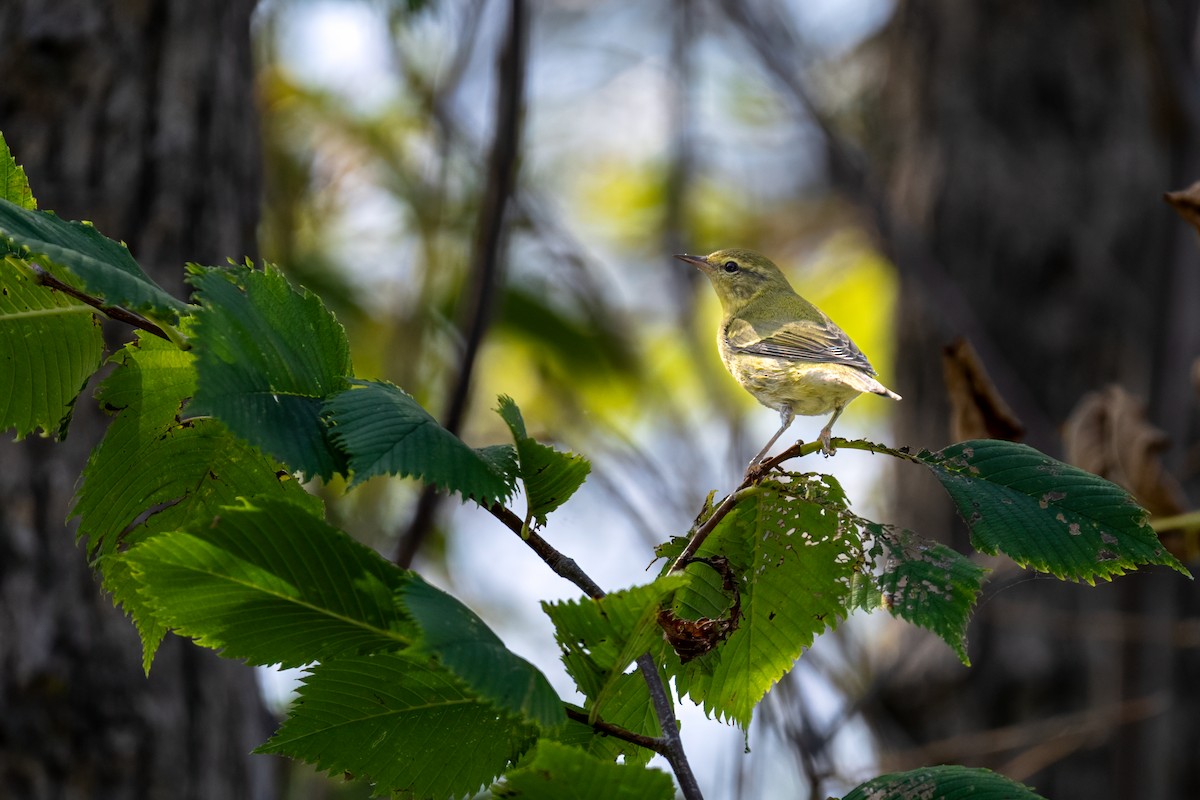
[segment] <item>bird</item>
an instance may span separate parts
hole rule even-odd
[[[747,249],[722,249],[705,256],[678,254],[677,258],[699,269],[710,280],[723,309],[717,338],[720,356],[733,378],[763,405],[779,412],[781,426],[749,464],[747,471],[754,469],[798,415],[814,416],[832,414],[818,436],[823,454],[832,456],[831,429],[848,403],[864,391],[899,401],[901,397],[877,380],[875,369],[846,333],[814,305],[796,293],[780,269],[768,257]]]

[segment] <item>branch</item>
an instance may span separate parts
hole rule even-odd
[[[460,431],[469,398],[474,368],[483,339],[493,319],[496,301],[503,283],[500,255],[507,211],[514,191],[525,83],[528,22],[526,0],[511,0],[508,30],[498,61],[496,120],[489,158],[487,183],[481,203],[473,251],[470,285],[471,296],[464,307],[465,313],[459,327],[464,331],[465,345],[461,362],[451,390],[443,427],[455,435]],[[440,495],[435,488],[427,487],[422,493],[408,529],[400,538],[394,561],[401,566],[408,566],[431,530]]]
[[[772,470],[791,459],[806,456],[821,450],[821,443],[815,440],[811,442],[797,442],[777,455],[747,469],[738,487],[724,499],[699,528],[695,530],[685,548],[672,564],[668,572],[680,572],[689,564],[702,544],[715,528],[730,512],[737,503],[753,492],[753,487]],[[830,440],[834,449],[851,449],[889,455],[916,463],[924,463],[905,450],[892,448],[865,440],[849,440],[836,437]]]
[[[496,120],[488,167],[488,180],[481,206],[472,261],[471,296],[462,328],[466,329],[463,359],[453,387],[444,426],[456,435],[460,429],[470,393],[471,378],[480,347],[493,318],[497,298],[503,282],[500,258],[506,213],[514,191],[521,126],[521,111],[524,97],[528,27],[526,0],[512,0],[507,37],[499,57]]]
[[[505,506],[495,503],[486,509],[514,533],[548,565],[555,573],[574,584],[590,597],[597,600],[605,597],[605,592],[578,565],[573,559],[558,551],[532,529],[525,529],[523,522],[518,516]]]
[[[600,733],[614,737],[653,751],[662,755],[667,756],[667,749],[662,739],[647,736],[633,732],[602,720],[591,721],[588,714],[571,707],[567,706],[565,710],[568,718],[587,725]]]
[[[653,750],[663,755],[671,766],[679,782],[685,800],[702,800],[702,794],[683,749],[672,702],[653,657],[647,652],[637,658],[639,668],[647,685],[656,716],[663,734],[661,740],[651,740],[659,743]],[[591,597],[599,601],[606,594],[578,565],[574,560],[558,551],[534,531],[525,527],[522,520],[507,507],[497,503],[487,507],[490,513],[523,541],[557,574],[573,583]]]
[[[70,296],[95,309],[109,318],[145,331],[168,341],[172,340],[162,328],[143,317],[118,306],[105,305],[100,299],[89,295],[61,281],[43,268],[35,264],[30,264],[38,284]]]
[[[1189,530],[1200,528],[1200,511],[1192,511],[1165,517],[1150,518],[1149,525],[1157,532],[1161,532],[1178,529]]]
[[[649,653],[644,653],[636,660],[649,690],[652,702],[662,730],[666,752],[663,754],[671,766],[678,780],[685,800],[702,800],[702,794],[682,746],[672,701],[668,696],[665,687],[653,658]]]
[[[755,479],[748,472],[734,492],[730,493],[697,530],[692,535],[687,545],[671,566],[669,572],[675,572],[682,571],[692,560],[699,548],[719,523],[733,508],[738,502],[752,492],[751,487]]]

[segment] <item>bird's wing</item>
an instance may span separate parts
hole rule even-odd
[[[874,376],[875,371],[861,351],[839,327],[825,316],[819,321],[792,321],[780,325],[760,326],[756,328],[744,319],[735,317],[730,321],[725,333],[728,344],[736,352],[814,363],[836,363],[854,367]]]

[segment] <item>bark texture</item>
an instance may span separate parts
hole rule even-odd
[[[900,441],[934,449],[950,442],[939,349],[961,331],[949,320],[965,311],[975,322],[1000,390],[1031,429],[1029,443],[1061,457],[1058,429],[1084,394],[1117,382],[1149,403],[1152,421],[1176,442],[1169,461],[1181,473],[1186,446],[1194,441],[1196,397],[1188,382],[1192,360],[1200,354],[1200,254],[1193,235],[1160,198],[1198,179],[1196,9],[1191,3],[1124,0],[1055,3],[939,0],[901,3],[880,41],[889,73],[879,100],[873,158],[896,231],[891,231],[903,277],[899,338]],[[913,656],[887,679],[876,716],[892,747],[910,745],[912,761],[954,760],[998,768],[1029,782],[1048,798],[1200,797],[1198,652],[1179,635],[1200,607],[1193,583],[1157,568],[1096,589],[1043,580],[1017,583],[983,604],[972,624],[972,670]],[[966,548],[965,532],[929,477],[900,471],[896,520]],[[951,285],[966,308],[951,313],[929,298]]]
[[[254,256],[260,193],[260,149],[253,92],[250,22],[255,0],[13,0],[0,7],[0,126],[17,160],[25,166],[39,205],[70,219],[91,219],[103,233],[128,243],[135,257],[160,284],[181,297],[184,262],[223,263],[226,257]],[[139,643],[133,627],[102,593],[64,520],[77,477],[104,428],[88,388],[80,399],[67,441],[60,444],[38,439],[0,444],[0,796],[38,800],[53,798],[263,798],[274,796],[274,764],[249,752],[272,731],[250,669],[173,638],[163,644],[149,679],[141,672]]]

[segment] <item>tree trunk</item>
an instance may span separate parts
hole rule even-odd
[[[873,155],[895,229],[890,233],[903,279],[898,330],[899,442],[935,449],[949,442],[947,407],[940,372],[940,347],[965,330],[952,320],[969,315],[1000,390],[1031,427],[1030,444],[1061,457],[1058,429],[1084,394],[1116,382],[1148,402],[1153,423],[1171,434],[1176,467],[1195,430],[1195,396],[1187,381],[1192,361],[1200,352],[1197,250],[1193,235],[1160,198],[1200,178],[1195,102],[1196,8],[1192,3],[1126,0],[1056,3],[938,0],[901,3],[881,40],[890,72],[880,97]],[[1181,621],[1197,614],[1195,585],[1162,569],[1149,569],[1097,589],[999,572],[971,626],[973,669],[925,665],[889,675],[874,717],[901,742],[914,747],[913,760],[975,763],[1007,771],[1051,798],[1200,797],[1200,762],[1194,757],[1200,708],[1200,662],[1195,645],[1175,644]],[[928,476],[901,470],[896,520],[966,548],[965,532]],[[971,738],[967,734],[1016,725],[1004,736]],[[965,307],[947,309],[945,287],[955,290]]]
[[[136,258],[163,287],[182,296],[184,262],[223,263],[228,256],[254,255],[260,192],[260,162],[249,32],[254,0],[54,0],[16,0],[0,5],[0,126],[18,162],[24,164],[40,206],[67,218],[92,220],[105,235],[127,242]],[[271,722],[258,697],[253,671],[169,636],[148,679],[140,668],[140,647],[133,627],[102,593],[64,521],[76,480],[105,423],[95,409],[90,386],[78,402],[69,438],[61,444],[39,439],[0,444],[0,796],[26,798],[264,798],[274,796],[274,764],[249,752],[271,732]]]

